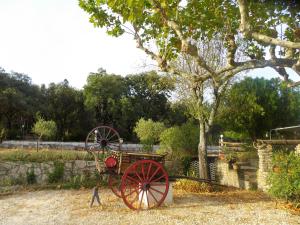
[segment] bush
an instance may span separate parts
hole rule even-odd
[[[273,155],[273,170],[270,175],[268,181],[270,185],[269,193],[273,196],[278,198],[282,198],[288,201],[288,200],[300,203],[300,157],[293,152],[287,154],[282,152],[280,152]]]
[[[153,145],[159,142],[159,138],[162,132],[166,129],[163,123],[159,122],[155,122],[150,119],[146,120],[142,118],[136,123],[134,130],[135,134],[136,133],[142,144],[144,144],[145,150],[150,151],[152,150]]]
[[[54,162],[54,168],[53,172],[48,174],[48,182],[51,183],[56,183],[63,180],[64,170],[64,163],[60,162]]]
[[[28,172],[27,170],[26,178],[27,184],[32,184],[36,183],[36,176],[34,172],[34,170],[32,167],[31,170]]]
[[[194,181],[192,180],[181,179],[177,181],[176,180],[174,187],[176,189],[184,191],[196,193],[203,192],[212,192],[213,190],[212,186],[206,183]]]
[[[86,160],[93,161],[94,157],[90,154],[84,151],[61,150],[42,150],[38,152],[31,150],[17,150],[11,149],[9,150],[1,150],[0,153],[0,161],[17,161],[36,162],[40,162],[55,161],[60,160],[64,161],[79,160]]]
[[[177,126],[169,128],[162,132],[160,136],[160,147],[161,147],[160,151],[165,152],[169,152],[175,158],[182,158],[190,156],[194,156],[197,155],[197,150],[199,139],[199,127],[191,123],[187,123],[180,126]]]

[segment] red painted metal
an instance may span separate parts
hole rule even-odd
[[[110,174],[108,178],[108,184],[113,193],[118,197],[121,198],[120,186],[121,180],[121,175],[115,174]]]
[[[165,199],[167,195],[169,188],[169,182],[167,173],[161,164],[155,161],[147,159],[137,161],[128,167],[125,171],[121,181],[121,187],[120,189],[122,198],[125,204],[130,208],[134,210],[149,209],[157,207],[161,205]],[[146,206],[142,205],[146,202]]]
[[[110,169],[116,167],[117,163],[117,158],[114,156],[110,156],[105,159],[105,163],[106,167]]]

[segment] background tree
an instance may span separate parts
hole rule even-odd
[[[292,85],[297,85],[289,80],[285,67],[293,68],[298,73],[300,69],[299,51],[300,47],[296,28],[299,24],[299,16],[292,14],[297,11],[293,10],[290,3],[282,5],[264,1],[258,1],[249,3],[245,0],[232,1],[228,0],[177,1],[169,0],[158,1],[154,0],[145,1],[141,0],[132,1],[112,0],[102,1],[90,0],[79,0],[79,6],[90,14],[90,20],[95,26],[107,28],[107,34],[114,36],[119,36],[126,32],[132,34],[137,43],[138,47],[155,60],[162,71],[190,77],[198,90],[195,95],[198,99],[198,114],[200,115],[203,108],[203,83],[209,80],[214,84],[214,93],[218,94],[220,87],[226,84],[229,79],[240,72],[256,68],[271,67],[281,75]],[[213,68],[202,55],[198,44],[212,41],[216,36],[224,41],[226,62],[225,66]],[[206,134],[207,128],[204,116],[199,116],[200,130],[199,156],[200,174],[201,178],[207,178],[206,147]],[[185,55],[192,59],[198,69],[195,73],[178,70],[173,64],[174,60]],[[275,27],[282,24],[286,26],[287,34],[282,41]],[[285,48],[286,58],[279,58],[276,51],[280,47]],[[245,60],[236,61],[236,56],[240,52],[247,53]],[[265,58],[265,52],[269,49],[271,59]],[[213,104],[213,108],[217,109],[217,104]]]
[[[37,144],[37,152],[39,149],[39,143],[43,136],[44,137],[49,138],[54,136],[56,134],[57,130],[57,128],[55,122],[51,120],[48,121],[43,119],[42,117],[38,116],[37,121],[34,125],[32,129],[33,133],[36,133],[34,134],[38,135]]]
[[[142,118],[136,123],[134,130],[141,142],[148,151],[152,151],[153,149],[153,145],[159,142],[159,138],[162,132],[166,129],[163,123],[159,122],[154,122],[154,121],[150,119],[146,120]]]
[[[8,138],[21,138],[26,130],[30,130],[34,120],[34,116],[41,104],[40,99],[40,94],[39,87],[32,84],[29,76],[19,73],[14,72],[8,73],[3,69],[0,69],[0,121],[6,129]]]
[[[185,157],[195,157],[197,154],[197,148],[199,141],[198,137],[199,131],[199,127],[190,121],[180,126],[175,126],[168,128],[161,133],[160,138],[160,151],[163,152],[169,152],[172,158],[177,158],[181,159]]]
[[[126,88],[124,78],[118,75],[111,74],[107,74],[105,70],[99,69],[97,73],[91,73],[87,79],[87,83],[84,87],[85,105],[94,111],[97,124],[112,125],[116,127],[121,127],[119,123],[122,117],[121,104],[122,100],[126,94]]]
[[[46,91],[46,97],[47,109],[44,113],[47,117],[55,121],[57,125],[57,135],[59,140],[70,140],[79,139],[84,140],[85,135],[92,126],[91,122],[89,119],[89,111],[85,110],[84,103],[84,99],[82,91],[77,90],[69,86],[69,83],[66,79],[62,82],[57,84],[51,83]]]
[[[264,138],[266,133],[272,129],[278,127],[290,126],[299,124],[300,120],[300,92],[299,88],[290,89],[283,82],[278,79],[267,80],[263,78],[252,78],[248,77],[241,81],[233,84],[231,88],[229,89],[225,99],[221,104],[221,110],[218,120],[224,130],[229,131],[233,131],[242,134],[242,138],[247,136],[254,140],[257,138]]]
[[[156,121],[166,122],[170,119],[169,115],[171,112],[171,105],[169,99],[173,86],[172,81],[166,77],[159,75],[156,72],[152,71],[150,72],[126,76],[125,79],[127,92],[126,97],[122,103],[124,103],[123,106],[122,115],[125,123],[127,127],[127,132],[132,135],[133,131],[133,128],[137,122],[140,118],[149,119]],[[135,137],[129,137],[131,139]]]

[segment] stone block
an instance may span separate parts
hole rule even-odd
[[[83,160],[76,160],[74,164],[74,168],[75,170],[82,169],[86,167],[86,162]]]

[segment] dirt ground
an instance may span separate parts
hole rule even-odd
[[[100,189],[100,197],[103,205],[90,208],[89,203],[91,196],[91,190],[46,190],[30,192],[23,192],[0,197],[0,225],[40,225],[45,224],[49,225],[53,224],[58,225],[62,224],[66,225],[85,224],[83,225],[96,224],[114,225],[141,224],[161,224],[165,225],[172,224],[221,224],[225,225],[230,224],[268,224],[272,225],[279,224],[300,224],[300,216],[276,206],[276,204],[264,195],[256,192],[236,191],[221,193],[195,194],[174,191],[174,204],[168,206],[164,206],[153,210],[136,212],[128,209],[123,203],[122,199],[115,197],[109,189]]]

